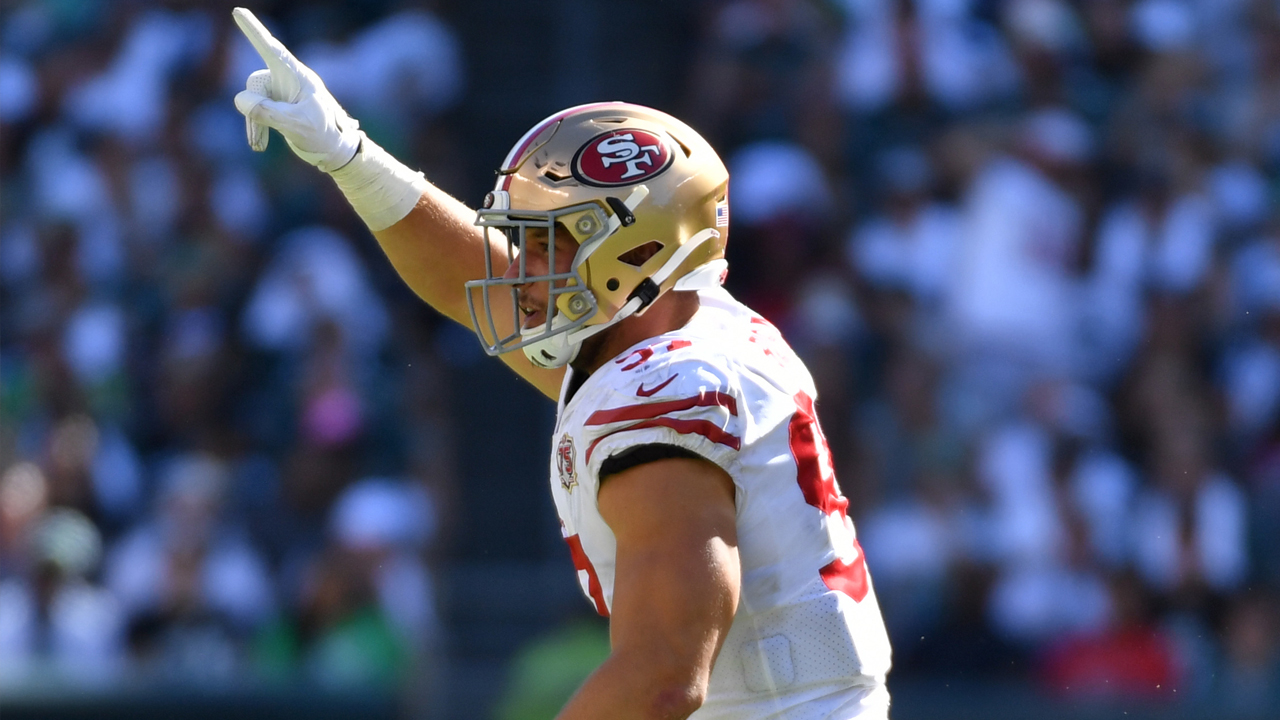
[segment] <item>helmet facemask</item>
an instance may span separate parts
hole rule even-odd
[[[599,311],[599,304],[581,273],[587,259],[604,241],[624,224],[631,211],[648,193],[642,186],[634,190],[626,203],[611,203],[613,208],[626,212],[609,214],[595,201],[547,211],[508,209],[509,195],[497,190],[485,199],[487,207],[478,211],[477,226],[499,229],[507,238],[508,263],[518,268],[514,274],[495,273],[491,254],[485,254],[486,278],[465,283],[473,327],[488,355],[497,355],[519,349],[537,366],[551,368],[563,366],[575,358],[583,340],[614,324],[630,313],[619,313],[609,322],[589,325]],[[521,287],[537,283],[547,283],[546,319],[538,326],[525,328],[518,300]],[[547,229],[547,274],[530,275],[526,267],[529,228]],[[509,295],[513,331],[500,338],[491,292],[504,287]],[[557,237],[567,233],[574,239],[577,249],[568,271],[557,273]]]

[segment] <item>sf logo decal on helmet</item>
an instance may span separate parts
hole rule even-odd
[[[573,160],[573,174],[582,183],[598,187],[608,187],[633,184],[661,173],[671,165],[673,157],[668,143],[659,134],[637,129],[620,129],[604,133],[593,138],[579,149]]]

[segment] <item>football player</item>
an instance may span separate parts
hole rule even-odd
[[[404,166],[365,136],[321,83],[246,10],[236,9],[233,17],[267,63],[235,98],[254,148],[266,147],[268,127],[278,130],[297,155],[331,175],[411,289],[443,314],[473,327],[486,349],[559,404],[550,465],[550,486],[585,596],[610,621],[611,655],[584,683],[560,714],[567,718],[886,718],[890,650],[883,620],[814,409],[815,390],[808,371],[771,325],[722,290],[729,223],[728,173],[712,147],[687,125],[659,111],[617,101],[573,107],[539,122],[510,150],[480,211],[471,210]]]

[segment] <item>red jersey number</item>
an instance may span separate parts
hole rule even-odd
[[[847,518],[848,500],[841,494],[836,480],[829,446],[816,417],[813,398],[801,390],[794,397],[796,408],[789,425],[789,441],[792,454],[797,466],[797,480],[806,502],[827,516],[829,522],[837,522],[847,527],[852,527]],[[820,569],[820,574],[828,588],[845,594],[857,602],[863,601],[870,589],[863,551],[857,541],[851,537],[849,546],[835,548],[838,555],[848,558],[847,562],[838,557]],[[762,318],[753,318],[750,341],[759,345],[764,353],[785,369],[798,361],[774,326]]]
[[[808,504],[820,510],[831,521],[848,526],[847,514],[848,500],[840,493],[835,477],[829,446],[816,418],[813,399],[803,392],[795,394],[796,410],[791,419],[789,427],[790,447],[797,466],[797,481]],[[858,603],[865,598],[869,587],[864,555],[856,539],[852,539],[852,548],[837,548],[838,553],[851,559],[848,563],[837,558],[819,570],[824,582],[830,589],[844,593]]]
[[[565,538],[570,550],[573,563],[581,582],[582,574],[586,575],[585,588],[600,616],[609,617],[609,612],[603,596],[602,586],[595,570],[584,550],[579,536],[575,534]]]

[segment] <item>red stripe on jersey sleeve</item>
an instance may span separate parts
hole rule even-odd
[[[658,417],[623,428],[616,430],[593,441],[587,450],[586,459],[588,463],[595,448],[601,441],[618,433],[627,431],[657,427],[668,427],[681,434],[699,434],[713,442],[727,446],[735,450],[740,449],[741,443],[738,437],[726,432],[712,422],[705,420],[685,420],[663,417]]]
[[[631,405],[597,411],[588,418],[585,425],[603,425],[612,423],[653,418],[670,413],[701,407],[721,406],[727,409],[731,415],[737,416],[736,398],[720,391],[702,392],[693,397],[675,400]]]

